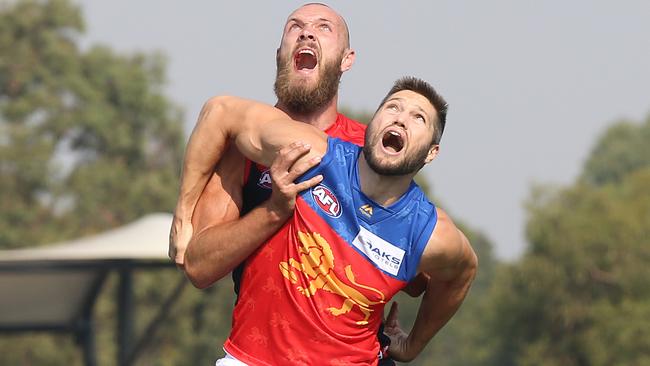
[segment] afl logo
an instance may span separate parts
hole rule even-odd
[[[339,217],[341,214],[341,208],[339,202],[337,198],[332,192],[329,188],[323,185],[319,184],[311,190],[312,195],[317,205],[328,215],[335,218]]]

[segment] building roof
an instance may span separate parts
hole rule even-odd
[[[0,330],[13,330],[72,329],[83,313],[90,308],[108,271],[115,268],[166,267],[174,266],[167,256],[168,238],[172,215],[167,213],[155,213],[143,217],[135,222],[95,235],[35,248],[0,250]]]

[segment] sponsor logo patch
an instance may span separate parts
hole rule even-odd
[[[360,227],[360,231],[354,239],[352,244],[361,251],[374,263],[381,269],[393,275],[397,275],[401,266],[404,257],[405,251],[376,235],[363,227]]]
[[[341,207],[338,199],[329,188],[321,184],[319,184],[311,189],[311,191],[313,198],[316,203],[325,213],[331,217],[338,218],[341,214]]]
[[[371,217],[373,214],[373,207],[369,204],[365,204],[359,207],[359,211],[363,214],[368,217]]]
[[[272,189],[272,180],[270,176],[270,171],[271,170],[267,169],[261,172],[261,174],[257,184],[261,187],[265,189]]]

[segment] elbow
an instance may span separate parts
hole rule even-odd
[[[196,288],[200,290],[203,290],[211,286],[210,285],[207,282],[199,281],[195,279],[191,278],[188,274],[187,278],[191,281],[189,282]]]
[[[215,112],[224,114],[228,113],[228,108],[232,105],[236,98],[232,96],[222,95],[212,97],[205,102],[202,108],[201,115],[206,116]],[[204,119],[200,119],[200,121]]]
[[[188,252],[186,252],[185,261],[184,271],[186,276],[193,286],[199,289],[205,289],[209,287],[217,281],[217,279],[211,278],[192,257]]]
[[[189,261],[186,260],[185,267],[185,274],[188,279],[192,284],[192,285],[198,289],[206,289],[212,284],[205,276],[201,276],[200,272],[196,270],[196,266],[189,265]]]
[[[465,235],[461,233],[463,239],[464,245],[464,252],[465,250],[464,259],[465,271],[468,275],[470,281],[473,281],[477,273],[479,265],[479,261],[478,257],[476,253],[472,247],[469,241]]]
[[[476,276],[479,266],[479,262],[478,257],[474,251],[472,249],[471,256],[469,267],[471,273],[472,279]]]
[[[195,288],[200,289],[205,289],[211,286],[226,275],[229,272],[224,272],[219,270],[218,266],[213,265],[213,264],[208,267],[204,267],[199,263],[191,258],[191,255],[186,255],[184,268],[186,276]]]

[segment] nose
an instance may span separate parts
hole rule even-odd
[[[299,40],[301,41],[305,41],[307,40],[311,41],[315,41],[315,37],[314,36],[307,28],[308,27],[303,27],[299,36]]]
[[[406,129],[406,125],[405,121],[407,117],[407,113],[402,112],[395,116],[395,121],[394,119],[393,124],[398,126],[404,129]]]

